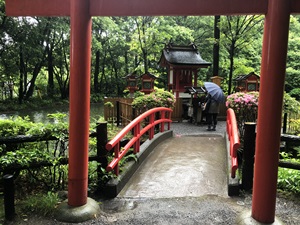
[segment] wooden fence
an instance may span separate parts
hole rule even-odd
[[[133,98],[119,98],[115,97],[117,98],[105,98],[104,101],[104,119],[109,122],[114,122],[120,125],[124,126],[131,122],[134,118],[138,116],[135,111],[132,107]],[[183,99],[179,98],[180,99],[176,99],[175,105],[173,109],[171,121],[182,122],[183,118],[184,111],[183,106]],[[226,120],[226,111],[227,109],[225,103],[220,105],[220,112],[218,118],[221,120]],[[110,107],[105,104],[109,102],[113,103],[113,107]]]
[[[121,98],[115,97],[117,98],[105,98],[104,101],[104,117],[105,121],[116,123],[119,125],[125,126],[129,123],[137,116],[133,108],[132,107],[133,98]],[[113,104],[113,107],[109,107],[106,103],[107,103],[110,102]]]
[[[299,131],[300,129],[300,123],[298,122],[300,119],[300,114],[298,113],[288,113],[290,114],[285,113],[283,117],[283,131],[281,132],[286,133],[293,134]]]

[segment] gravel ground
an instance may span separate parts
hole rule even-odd
[[[174,135],[204,135],[215,134],[223,136],[225,135],[226,127],[226,121],[218,121],[218,123],[216,127],[216,131],[207,131],[207,125],[203,124],[198,125],[192,124],[188,122],[184,122],[178,123],[175,122],[171,124],[171,128],[173,131]]]
[[[244,194],[237,197],[222,197],[214,195],[208,195],[200,197],[164,198],[159,199],[139,198],[117,198],[110,200],[95,199],[100,203],[101,211],[94,219],[80,224],[97,224],[110,225],[108,224],[123,225],[127,224],[136,225],[172,225],[185,224],[189,225],[195,224],[199,225],[222,224],[236,224],[236,219],[242,212],[251,211],[251,194]],[[284,224],[291,225],[300,224],[300,203],[299,198],[286,198],[282,196],[278,196],[276,204],[276,215]],[[198,126],[187,123],[175,123],[171,125],[175,135],[192,135],[207,134],[206,126],[202,125]],[[70,224],[59,222],[52,218],[46,218],[33,215],[34,216],[20,218],[13,222],[8,222],[4,224],[28,224],[35,225]],[[221,121],[218,125],[216,133],[222,135],[225,133],[225,122]]]
[[[226,198],[213,195],[209,195],[200,197],[166,198],[162,199],[127,199],[116,198],[113,200],[100,201],[101,212],[92,220],[78,224],[86,225],[90,224],[117,225],[168,225],[177,225],[181,224],[192,225],[225,225],[236,224],[236,220],[241,213],[245,212],[251,212],[251,195],[242,195],[244,196]],[[300,205],[299,200],[295,201],[289,200],[283,197],[277,197],[276,215],[285,225],[300,225]],[[8,225],[17,224],[44,225],[66,225],[71,224],[59,222],[52,218],[47,218],[33,215],[30,217],[24,217],[13,222],[7,222]]]

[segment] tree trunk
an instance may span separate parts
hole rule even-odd
[[[219,74],[219,50],[220,32],[219,26],[220,22],[220,16],[215,16],[214,23],[214,38],[213,55],[213,76],[218,76]]]
[[[124,55],[125,61],[125,69],[126,75],[129,74],[128,63],[128,52],[126,49],[125,53],[125,57]]]
[[[32,98],[33,92],[34,94],[35,82],[37,77],[42,67],[42,63],[41,62],[37,64],[34,69],[32,78],[30,82],[30,85],[28,91],[27,91],[25,96],[25,100],[28,100],[31,96]]]
[[[22,97],[24,100],[26,95],[28,83],[27,79],[28,81],[27,77],[28,79],[27,72],[27,64],[25,64],[24,60],[24,56],[23,59],[23,66],[24,64],[23,71],[23,90]]]
[[[230,69],[229,74],[228,89],[228,95],[232,94],[231,93],[232,81],[233,72],[234,60],[234,53],[235,45],[236,44],[232,43],[230,49]]]
[[[102,94],[103,90],[104,83],[105,77],[105,72],[106,56],[106,50],[105,50],[103,58],[103,60],[101,72],[101,76],[99,86],[99,90]],[[107,86],[106,84],[105,86]]]
[[[143,55],[144,65],[145,73],[148,73],[148,59],[147,50],[146,49],[142,49]]]
[[[47,53],[47,48],[45,48],[43,54],[43,55],[40,60],[41,61],[37,62],[34,68],[32,78],[30,82],[28,83],[30,84],[29,88],[26,93],[25,95],[25,99],[28,100],[31,96],[32,98],[33,92],[34,94],[35,82],[37,77],[41,69],[44,64],[45,60],[45,57]]]
[[[64,56],[65,68],[67,72],[66,71],[67,76],[64,82],[63,83],[63,88],[61,92],[62,93],[61,96],[62,99],[65,99],[69,97],[69,91],[70,77],[70,73],[69,62],[68,64],[69,57],[68,57],[66,52],[64,48]]]
[[[99,74],[100,58],[100,52],[98,49],[96,53],[96,58],[94,74],[94,92],[97,93],[99,92]]]
[[[52,47],[47,47],[48,55],[48,80],[47,93],[48,97],[52,98],[54,94],[54,75],[53,64],[53,60]]]
[[[24,93],[23,90],[24,89],[23,84],[24,80],[23,82],[24,76],[24,66],[23,51],[21,45],[19,51],[19,55],[20,59],[19,71],[20,75],[19,73],[19,97],[18,95],[19,104],[22,104],[24,95],[22,94]]]

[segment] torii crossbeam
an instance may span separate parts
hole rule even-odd
[[[290,14],[300,13],[300,0],[190,0],[184,1],[178,0],[52,0],[6,0],[6,15],[11,16],[71,16],[71,63],[70,94],[70,120],[69,171],[68,202],[69,206],[80,206],[86,203],[87,199],[88,151],[90,83],[90,60],[92,16],[134,16],[145,15],[149,16],[212,15],[237,15],[260,14],[266,15],[265,20],[261,72],[261,79],[256,146],[253,196],[252,217],[259,222],[266,223],[273,223],[275,219],[275,211],[279,149],[280,145],[281,119],[287,50],[289,23]]]

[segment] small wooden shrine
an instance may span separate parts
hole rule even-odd
[[[176,98],[183,98],[187,97],[185,91],[186,91],[185,87],[190,86],[197,86],[197,82],[198,74],[200,68],[207,68],[212,64],[202,59],[196,45],[193,43],[187,46],[175,45],[171,43],[166,44],[163,50],[162,49],[162,54],[159,63],[161,67],[167,68],[168,84],[168,90],[173,92]]]
[[[250,73],[246,75],[241,75],[237,76],[234,80],[235,84],[235,91],[238,92],[244,92],[259,91],[260,80],[260,76],[256,74],[253,72]]]

